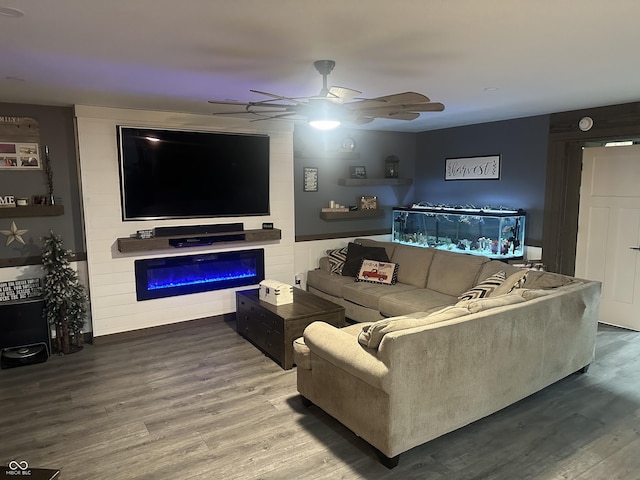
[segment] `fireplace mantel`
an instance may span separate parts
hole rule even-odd
[[[261,242],[281,239],[281,229],[256,229],[254,230],[247,230],[199,235],[186,235],[166,237],[156,237],[145,239],[130,237],[123,237],[117,239],[118,250],[122,253],[131,253],[180,248],[171,245],[170,241],[175,240],[182,240],[195,239],[205,237],[211,240],[213,245],[221,245],[252,242]],[[192,246],[202,246],[203,244],[197,243]],[[190,246],[186,245],[183,247],[187,248]],[[228,239],[233,237],[233,241]]]

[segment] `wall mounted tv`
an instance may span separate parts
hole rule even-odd
[[[268,135],[238,134],[211,132],[185,131],[118,126],[118,136],[122,213],[123,220],[144,220],[269,215],[269,203],[269,139]]]

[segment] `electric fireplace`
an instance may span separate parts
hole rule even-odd
[[[147,259],[140,259],[135,261],[136,294],[138,301],[203,292],[258,284],[265,278],[264,271],[264,249],[249,250]]]

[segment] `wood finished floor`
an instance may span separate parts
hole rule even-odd
[[[235,333],[235,324],[222,322],[100,347],[86,346],[82,352],[64,357],[53,356],[45,363],[0,371],[0,465],[26,460],[34,468],[61,468],[60,480],[181,479],[444,479],[451,480],[492,479],[576,479],[640,479],[640,334],[605,326],[599,328],[596,361],[586,375],[574,375],[498,413],[402,454],[399,466],[391,471],[379,464],[371,447],[316,407],[304,409],[296,392],[296,370],[284,371]]]

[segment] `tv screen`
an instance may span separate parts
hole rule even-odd
[[[246,216],[269,215],[269,139],[268,135],[237,134],[210,132],[184,131],[118,126],[122,212],[123,220],[145,220],[183,218]]]

